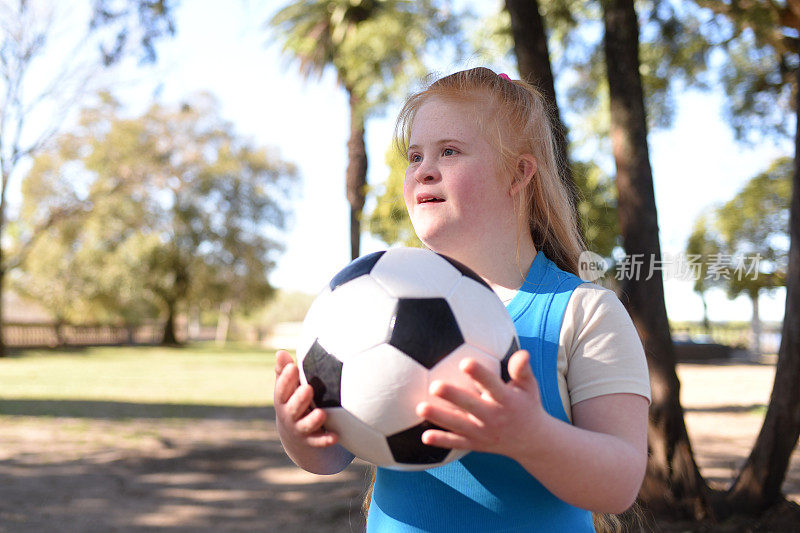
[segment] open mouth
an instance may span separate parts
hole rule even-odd
[[[444,202],[444,199],[436,197],[430,196],[426,196],[418,198],[418,204],[433,203],[437,203]]]

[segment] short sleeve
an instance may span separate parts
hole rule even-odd
[[[651,399],[648,369],[643,347],[630,317],[623,305],[613,291],[588,282],[579,286],[574,290],[566,309],[560,334],[567,361],[565,378],[571,405],[598,396],[616,393],[633,393]]]

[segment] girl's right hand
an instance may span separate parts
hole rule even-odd
[[[309,384],[301,385],[299,377],[299,369],[288,352],[281,350],[276,353],[276,381],[274,391],[274,404],[279,435],[286,448],[306,447],[317,448],[325,448],[338,443],[338,436],[334,433],[325,430],[324,426],[327,416],[325,412],[321,409],[313,407],[313,388]]]

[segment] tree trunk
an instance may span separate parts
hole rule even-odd
[[[188,340],[193,341],[199,340],[201,331],[200,316],[200,311],[198,307],[193,307],[190,315],[187,334]]]
[[[5,264],[5,253],[2,243],[2,238],[4,234],[5,226],[6,185],[9,176],[3,167],[4,166],[2,154],[0,154],[0,357],[5,357],[7,354],[3,331],[4,318],[3,311],[3,290],[6,271]]]
[[[215,337],[215,343],[219,346],[226,344],[230,322],[230,315],[232,307],[231,302],[225,302],[221,303]]]
[[[603,14],[605,29],[604,44],[610,96],[611,136],[617,172],[618,213],[624,248],[629,260],[643,260],[644,271],[622,272],[621,297],[638,331],[648,358],[652,392],[649,427],[650,454],[645,482],[639,496],[651,512],[700,519],[707,516],[706,487],[695,462],[685,424],[683,410],[679,400],[680,385],[676,372],[675,355],[667,318],[662,275],[658,267],[661,263],[657,216],[647,140],[647,130],[638,51],[639,35],[637,17],[632,0],[603,0]]]
[[[759,309],[758,290],[756,290],[755,294],[750,294],[752,306],[751,331],[752,335],[751,350],[755,356],[760,357],[762,353],[761,346],[761,325]]]
[[[356,259],[360,254],[361,215],[365,202],[367,169],[368,163],[365,142],[365,123],[360,100],[349,87],[348,90],[350,110],[350,136],[347,144],[348,152],[348,164],[346,174],[346,193],[350,208],[350,227],[351,259]]]
[[[781,489],[792,453],[800,435],[800,125],[798,121],[795,140],[795,163],[791,201],[789,230],[790,240],[789,259],[786,280],[786,301],[782,332],[774,383],[765,419],[753,449],[741,472],[729,491],[727,500],[731,508],[741,512],[757,514],[781,500]],[[796,91],[796,119],[800,120],[800,91]],[[797,70],[797,83],[800,87],[800,70]]]
[[[168,310],[166,322],[164,328],[164,332],[161,344],[169,346],[176,346],[180,344],[177,339],[175,332],[176,332],[176,302],[169,300],[167,302],[167,310]]]
[[[562,121],[557,101],[544,21],[540,13],[538,0],[506,0],[505,5],[511,19],[511,28],[514,41],[514,49],[521,77],[538,88],[543,94],[547,104],[552,110],[555,146],[558,159],[561,164],[562,178],[570,194],[570,198],[577,215],[578,192],[573,179],[568,152],[568,141],[566,127]]]
[[[3,328],[4,320],[2,300],[5,271],[2,265],[3,256],[2,247],[0,244],[0,357],[4,357],[7,355],[5,341],[5,337],[3,334]],[[2,226],[0,226],[0,235],[2,235]],[[2,220],[2,216],[0,213],[0,221]]]
[[[64,319],[60,317],[57,317],[53,326],[54,331],[56,340],[56,347],[63,348],[66,344],[63,332],[63,327],[65,323]]]

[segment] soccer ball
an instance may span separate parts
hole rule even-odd
[[[438,379],[472,387],[471,380],[458,369],[459,361],[468,356],[508,381],[507,360],[519,347],[514,325],[502,302],[478,275],[454,260],[428,250],[412,248],[396,248],[359,257],[338,273],[312,304],[305,319],[297,354],[302,383],[310,383],[314,390],[314,404],[327,412],[326,427],[339,435],[341,444],[357,457],[379,466],[402,470],[419,470],[441,465],[464,456],[466,452],[425,445],[421,440],[422,432],[435,426],[416,415],[416,405],[427,398],[429,383]]]

